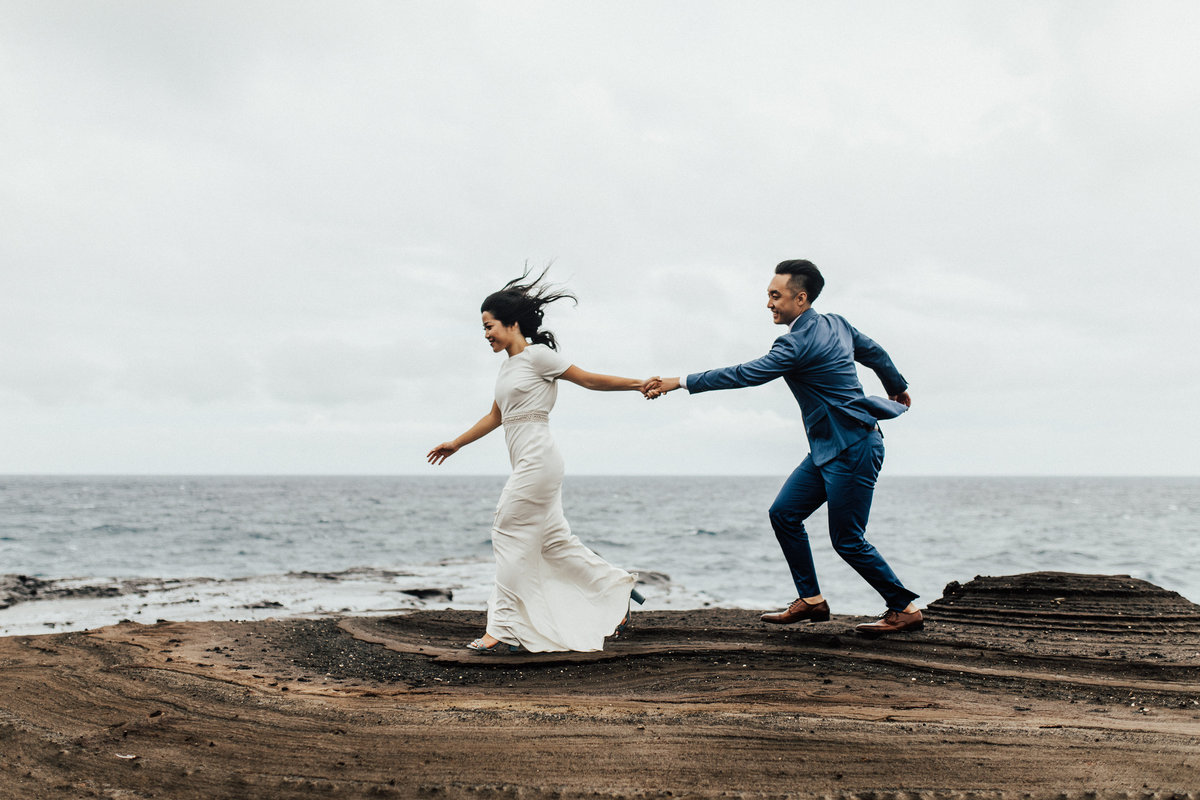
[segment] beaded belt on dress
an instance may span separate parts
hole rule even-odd
[[[527,423],[548,423],[549,419],[549,413],[545,411],[537,410],[510,415],[502,419],[502,425],[511,425]]]

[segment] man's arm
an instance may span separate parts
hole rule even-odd
[[[710,390],[740,388],[762,384],[781,376],[794,369],[797,359],[797,348],[792,338],[784,336],[776,340],[770,352],[761,358],[738,365],[691,374],[682,379],[678,377],[665,378],[655,387],[644,384],[642,390],[646,397],[653,399],[683,386],[692,394]]]
[[[899,397],[905,395],[909,384],[898,371],[887,352],[873,340],[850,326],[854,348],[854,360],[871,369],[879,378],[890,399],[896,400],[906,405],[910,405]]]
[[[784,335],[776,339],[770,351],[760,358],[737,365],[697,373],[687,376],[686,384],[689,394],[712,390],[731,389],[760,385],[782,376],[795,368],[798,358],[798,350],[794,337]]]

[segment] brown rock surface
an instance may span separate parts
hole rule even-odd
[[[503,657],[468,654],[460,646],[481,632],[483,613],[474,611],[423,612],[394,618],[122,625],[96,631],[0,640],[0,796],[7,798],[206,798],[413,797],[449,798],[718,797],[855,797],[903,800],[946,797],[1200,798],[1200,606],[1129,577],[1038,573],[953,583],[928,609],[926,631],[873,640],[854,637],[851,616],[798,628],[767,627],[749,610],[709,610],[635,613],[635,629],[602,653]]]

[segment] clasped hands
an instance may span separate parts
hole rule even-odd
[[[647,379],[641,384],[640,391],[646,399],[654,399],[676,389],[680,388],[680,379],[676,377],[666,379],[657,376]]]

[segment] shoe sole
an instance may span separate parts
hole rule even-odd
[[[789,621],[771,620],[760,617],[760,621],[768,624],[785,625],[797,624],[801,622],[824,622],[829,621],[831,615],[826,614],[818,616],[806,617]]]
[[[887,635],[898,633],[905,633],[918,631],[922,631],[924,627],[923,622],[916,625],[902,629],[884,630],[864,630],[856,628],[855,630],[857,634],[872,639]]]
[[[502,643],[489,647],[471,647],[470,645],[464,646],[466,650],[483,655],[488,655],[499,656],[516,654],[527,652],[519,645],[508,645]]]

